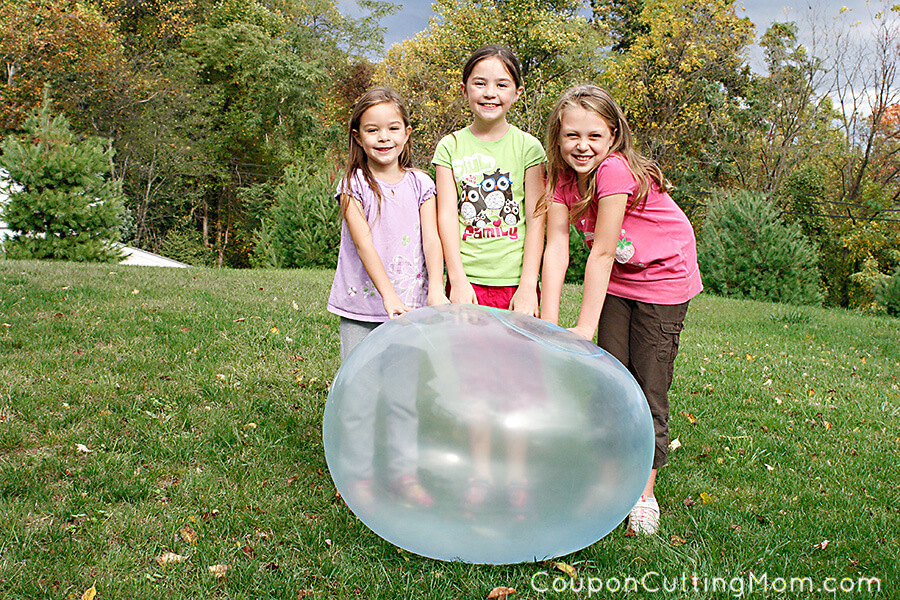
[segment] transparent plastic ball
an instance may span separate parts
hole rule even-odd
[[[472,305],[454,304],[415,310],[377,327],[349,354],[334,378],[325,408],[323,434],[327,464],[338,491],[354,514],[382,538],[408,551],[431,558],[475,563],[504,564],[542,560],[575,552],[599,540],[622,522],[641,494],[650,474],[655,436],[647,402],[632,375],[608,353],[571,332],[541,320],[508,311]]]

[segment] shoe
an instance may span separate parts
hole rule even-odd
[[[474,477],[469,480],[464,499],[465,508],[470,511],[480,508],[485,502],[491,493],[492,483],[489,478],[481,477]]]
[[[368,512],[373,508],[374,502],[374,495],[373,482],[369,479],[361,479],[352,483],[348,491],[347,496],[356,508],[364,512]]]
[[[658,503],[654,497],[648,498],[642,495],[640,499],[631,510],[628,520],[628,529],[635,534],[642,535],[651,535],[657,533],[659,526],[659,519],[660,513]]]
[[[417,476],[413,474],[407,474],[394,481],[391,486],[391,490],[394,495],[402,500],[421,507],[427,508],[432,505],[433,499],[424,488],[419,481]]]
[[[507,491],[510,508],[516,520],[524,520],[531,509],[531,498],[530,487],[526,481],[522,480],[509,483],[507,487]]]

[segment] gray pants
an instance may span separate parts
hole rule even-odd
[[[385,445],[387,477],[391,481],[415,473],[418,465],[418,414],[416,408],[420,353],[409,346],[391,344],[373,359],[375,364],[359,366],[360,373],[344,402],[348,412],[342,419],[345,443],[339,452],[345,471],[358,480],[373,479],[376,439]],[[381,323],[357,321],[341,317],[340,329],[342,362],[359,343]],[[375,431],[379,409],[384,411],[383,431]]]

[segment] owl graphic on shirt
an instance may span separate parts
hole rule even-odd
[[[513,196],[512,189],[512,182],[508,173],[501,173],[499,168],[492,173],[484,174],[482,181],[477,185],[473,185],[467,181],[463,182],[463,193],[459,203],[459,212],[465,224],[480,228],[489,227],[492,223],[493,217],[498,217],[505,224],[510,226],[516,225],[519,221],[519,207]]]

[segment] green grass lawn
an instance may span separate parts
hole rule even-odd
[[[626,537],[622,526],[589,548],[559,559],[577,569],[574,581],[551,562],[505,566],[478,566],[425,559],[397,549],[361,525],[337,496],[325,465],[320,428],[328,384],[338,367],[338,320],[325,310],[331,272],[181,270],[0,260],[0,599],[79,598],[94,585],[97,599],[219,598],[484,599],[496,585],[517,588],[511,599],[567,598],[900,597],[900,320],[835,310],[783,306],[699,296],[689,310],[671,396],[672,439],[679,441],[657,483],[664,521],[658,537]],[[567,319],[572,322],[579,288],[566,288]],[[160,565],[165,552],[187,558]],[[209,568],[227,564],[223,578]]]

